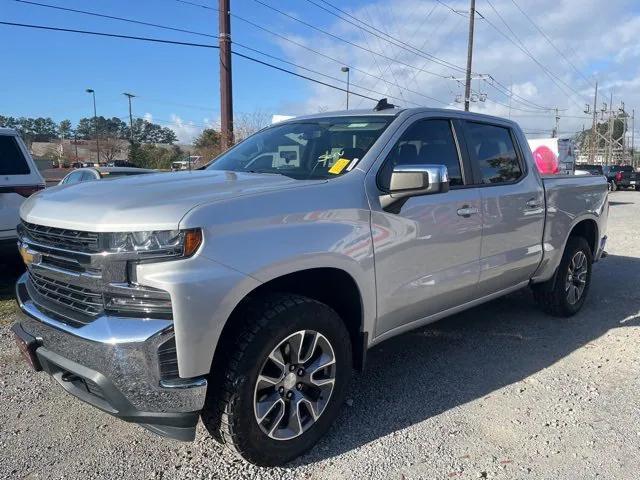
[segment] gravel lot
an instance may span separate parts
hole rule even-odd
[[[366,372],[354,379],[350,397],[332,431],[311,453],[284,469],[261,469],[249,465],[229,454],[208,438],[201,427],[195,443],[181,443],[157,437],[136,426],[121,422],[66,395],[48,376],[28,371],[11,339],[8,327],[15,317],[11,284],[13,275],[0,265],[5,277],[0,282],[0,478],[178,478],[435,479],[458,478],[543,479],[637,479],[640,462],[640,193],[623,191],[611,194],[608,257],[595,267],[592,288],[583,312],[567,321],[548,317],[537,310],[528,291],[523,291],[386,342],[370,352]]]

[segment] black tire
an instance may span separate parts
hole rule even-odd
[[[568,241],[562,259],[554,277],[547,282],[536,284],[532,286],[535,300],[545,312],[554,316],[563,317],[569,317],[574,315],[582,308],[588,293],[591,281],[593,256],[588,243],[583,237],[571,236]],[[584,287],[577,301],[571,303],[567,287],[570,273],[569,268],[573,259],[580,251],[584,254],[586,261],[586,274]]]
[[[640,186],[635,186],[635,190],[638,191],[640,191]]]
[[[239,316],[233,319],[244,323],[235,336],[235,340],[227,339],[226,352],[227,363],[223,375],[211,377],[220,379],[220,385],[212,383],[208,389],[206,403],[201,415],[203,423],[212,436],[251,463],[262,466],[276,466],[284,464],[309,450],[327,431],[336,417],[344,401],[352,371],[352,350],[349,334],[341,318],[327,305],[303,296],[288,294],[271,294],[246,302]],[[290,336],[301,330],[319,332],[330,344],[335,360],[334,383],[327,402],[317,419],[300,434],[294,438],[281,440],[268,435],[259,424],[254,411],[254,389],[257,393],[257,382],[269,355]]]
[[[618,190],[618,188],[615,182],[616,181],[611,181],[610,184],[610,191],[614,192],[614,191]]]

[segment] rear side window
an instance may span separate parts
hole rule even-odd
[[[451,186],[460,186],[464,184],[461,166],[457,147],[453,135],[450,120],[441,119],[418,120],[404,132],[390,153],[385,164],[381,170],[379,178],[380,184],[384,189],[388,188],[393,168],[398,165],[443,165],[447,167]]]
[[[0,175],[22,175],[29,174],[30,170],[25,158],[14,137],[10,135],[0,135]]]
[[[64,184],[70,184],[77,183],[82,180],[83,174],[84,172],[80,171],[78,172],[74,172],[69,175],[64,182]]]
[[[496,184],[517,181],[523,173],[509,129],[492,125],[467,122],[467,139],[472,162],[477,166],[480,176],[480,184]]]

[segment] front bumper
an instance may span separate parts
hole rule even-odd
[[[30,300],[26,284],[27,277],[27,273],[17,281],[16,294],[22,314],[19,322],[14,327],[14,332],[27,341],[35,339],[36,344],[35,354],[44,371],[50,374],[67,392],[92,405],[125,421],[138,423],[156,433],[180,440],[193,440],[200,411],[204,405],[207,383],[204,377],[166,381],[161,380],[158,358],[158,347],[174,336],[173,325],[170,320],[126,318],[102,315],[89,324],[76,328],[60,321]]]

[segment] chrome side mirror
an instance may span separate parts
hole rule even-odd
[[[399,165],[393,168],[390,181],[388,193],[380,197],[381,206],[386,209],[400,200],[406,201],[410,197],[447,192],[449,189],[449,180],[447,167],[443,165]]]

